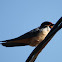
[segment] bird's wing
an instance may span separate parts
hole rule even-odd
[[[38,29],[40,28],[35,28],[37,29],[34,29],[19,37],[12,39],[3,41],[1,41],[6,43],[2,43],[2,45],[7,47],[20,46],[29,45],[31,43],[29,42],[32,38],[33,37],[34,37],[38,35],[40,30]]]
[[[18,39],[22,39],[31,38],[37,36],[39,32],[39,28],[35,28],[37,29],[34,29],[30,31],[19,37],[18,38]]]

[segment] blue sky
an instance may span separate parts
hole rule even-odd
[[[39,26],[40,26],[41,23],[45,21],[49,21],[53,23],[56,23],[58,19],[62,16],[62,0],[0,0],[0,41],[10,39],[15,38],[35,28]],[[61,29],[48,44],[39,55],[35,62],[62,62],[62,48],[61,50],[62,46],[62,35],[61,31],[62,31]],[[32,51],[35,47],[28,46],[18,47],[9,47],[11,48],[7,47],[7,48],[2,46],[1,44],[0,46],[0,62],[25,62],[27,58]]]

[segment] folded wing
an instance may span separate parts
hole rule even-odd
[[[29,45],[32,38],[33,37],[37,36],[39,32],[39,28],[35,28],[37,29],[32,30],[29,32],[19,37],[13,39],[2,41],[0,41],[0,42],[4,42],[0,44],[3,44],[1,45],[8,47],[21,46]]]

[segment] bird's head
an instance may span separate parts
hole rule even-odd
[[[46,21],[47,22],[43,22],[39,28],[39,29],[46,28],[46,27],[53,28],[54,24],[50,22]]]

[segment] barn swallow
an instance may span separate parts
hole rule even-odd
[[[45,39],[45,38],[52,28],[53,28],[54,24],[50,22],[46,21],[47,22],[43,22],[39,27],[32,30],[28,32],[23,35],[13,39],[2,41],[0,41],[1,42],[3,43],[0,43],[4,46],[8,47],[21,46],[29,45],[32,46],[36,46]]]

